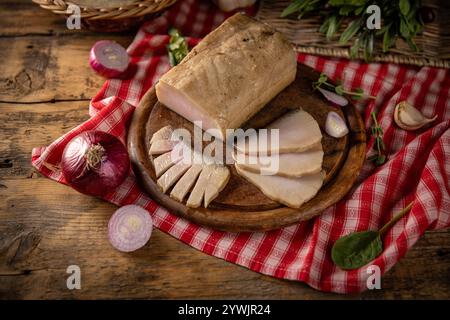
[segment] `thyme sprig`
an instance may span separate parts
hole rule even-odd
[[[373,162],[376,166],[380,166],[385,163],[387,159],[385,153],[385,145],[383,139],[383,131],[379,124],[378,123],[375,112],[371,112],[371,116],[374,122],[371,128],[371,133],[375,140],[374,139],[374,143],[373,148],[376,152],[377,153],[367,159]]]
[[[313,89],[315,90],[319,88],[327,87],[328,89],[332,89],[335,93],[341,96],[347,96],[354,100],[358,100],[363,98],[376,99],[376,97],[370,95],[366,95],[363,90],[364,89],[358,88],[357,88],[352,91],[347,90],[343,87],[342,82],[343,81],[338,80],[337,85],[331,84],[333,83],[328,82],[328,77],[325,73],[321,73],[317,81],[312,84],[313,85]]]

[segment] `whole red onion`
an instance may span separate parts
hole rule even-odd
[[[101,131],[86,131],[73,138],[66,146],[63,153],[61,163],[62,173],[68,184],[81,193],[97,196],[103,196],[113,190],[122,183],[129,173],[130,163],[128,153],[126,148],[119,139],[112,135]]]

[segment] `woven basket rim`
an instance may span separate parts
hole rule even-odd
[[[36,3],[42,8],[51,11],[56,14],[65,15],[69,15],[66,11],[69,5],[74,4],[81,8],[81,18],[88,20],[103,20],[101,19],[109,20],[122,19],[142,16],[160,11],[176,2],[178,0],[135,0],[132,2],[122,6],[104,8],[84,6],[78,4],[73,1],[57,0],[32,0],[32,2]]]

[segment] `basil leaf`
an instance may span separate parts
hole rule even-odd
[[[409,0],[400,0],[399,3],[399,8],[402,15],[407,16],[410,10],[410,5]]]
[[[365,265],[376,258],[383,250],[382,242],[378,231],[365,231],[361,232],[352,233],[337,240],[333,246],[331,256],[334,263],[344,270],[349,270],[356,269]]]

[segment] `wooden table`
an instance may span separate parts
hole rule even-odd
[[[132,39],[134,34],[96,34],[85,31],[72,31],[65,28],[64,20],[41,9],[27,0],[2,0],[0,6],[0,141],[0,299],[21,298],[224,298],[326,299],[347,298],[359,299],[388,298],[450,298],[450,229],[427,233],[397,266],[386,274],[382,281],[382,290],[369,291],[359,295],[346,296],[321,293],[301,283],[280,280],[259,274],[202,253],[157,230],[146,248],[131,254],[123,254],[111,248],[107,239],[107,222],[115,207],[103,201],[77,193],[71,189],[42,177],[33,170],[30,164],[30,154],[33,147],[46,145],[87,118],[88,102],[104,82],[90,70],[88,63],[88,51],[95,41],[102,39],[114,39],[126,47]],[[67,267],[73,264],[81,266],[81,290],[68,290],[66,286]]]

